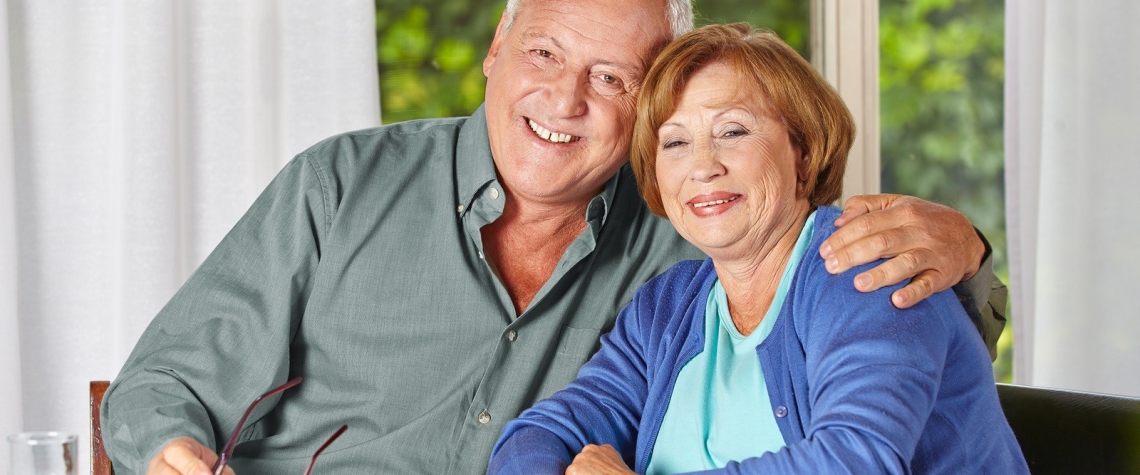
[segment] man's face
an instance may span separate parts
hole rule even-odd
[[[671,38],[663,0],[526,0],[506,33],[501,23],[482,69],[488,78],[485,107],[493,156],[499,175],[509,193],[533,204],[561,205],[591,199],[627,159],[637,94],[643,75],[659,50]]]

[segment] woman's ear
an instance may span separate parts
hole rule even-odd
[[[807,152],[802,150],[797,145],[796,149],[799,154],[799,158],[796,163],[796,169],[797,183],[798,187],[802,187],[808,180],[808,170],[810,162],[810,156]]]

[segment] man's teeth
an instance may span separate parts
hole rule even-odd
[[[730,202],[735,200],[740,196],[737,196],[730,199],[722,200],[716,200],[707,202],[695,203],[693,208],[700,208],[722,204]]]
[[[578,140],[580,138],[571,135],[553,132],[546,129],[532,120],[528,120],[528,123],[532,130],[539,136],[545,140],[556,143],[567,143]]]

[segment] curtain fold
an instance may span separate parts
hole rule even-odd
[[[1140,334],[1140,313],[1134,297],[1140,284],[1140,252],[1133,242],[1140,231],[1140,216],[1133,210],[1140,199],[1140,159],[1134,141],[1140,134],[1140,87],[1140,35],[1134,27],[1140,22],[1140,4],[1130,0],[1010,0],[1007,15],[1027,28],[1010,28],[1014,57],[1007,48],[1007,69],[1019,89],[1007,99],[1007,109],[1013,117],[1007,126],[1007,192],[1010,204],[1011,230],[1015,274],[1015,327],[1029,330],[1029,340],[1015,339],[1016,362],[1029,361],[1017,379],[1036,385],[1140,396],[1140,353],[1133,339]]]
[[[371,0],[289,1],[268,0],[169,2],[137,0],[92,0],[76,2],[8,1],[7,38],[10,55],[11,100],[12,165],[0,161],[0,170],[13,169],[14,193],[6,185],[0,199],[0,221],[8,207],[7,193],[14,195],[15,227],[1,226],[5,244],[9,229],[15,229],[15,257],[0,254],[2,273],[14,268],[18,288],[19,312],[9,315],[10,304],[0,293],[1,331],[18,323],[17,386],[23,410],[0,398],[0,424],[22,415],[22,429],[87,433],[86,381],[114,378],[144,327],[236,221],[283,164],[306,147],[332,134],[379,125],[379,95],[375,50],[375,11]],[[4,346],[0,361],[6,373],[11,365]]]
[[[23,404],[21,394],[20,343],[19,339],[18,314],[16,218],[15,163],[13,154],[10,86],[9,82],[10,72],[8,54],[7,17],[7,3],[0,3],[0,373],[6,380],[0,387],[0,424],[0,436],[21,431],[23,424]],[[4,455],[3,460],[10,460],[8,443],[4,443],[0,453]]]

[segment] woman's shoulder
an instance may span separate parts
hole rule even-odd
[[[687,296],[704,285],[707,281],[710,285],[715,276],[715,270],[710,259],[706,258],[705,260],[687,260],[678,262],[657,276],[652,278],[640,287],[635,296],[635,300],[645,299],[655,302],[667,302],[679,296]]]

